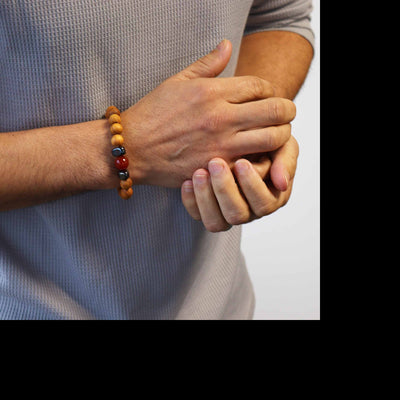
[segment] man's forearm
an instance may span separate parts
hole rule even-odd
[[[294,99],[305,79],[313,56],[313,50],[311,44],[304,38],[298,34],[286,31],[266,31],[245,36],[242,41],[236,72],[237,76],[252,75],[258,76],[272,83],[275,89],[275,96]]]
[[[0,211],[29,206],[75,194],[87,190],[104,189],[118,185],[118,178],[112,177],[112,168],[110,148],[110,138],[107,120],[99,120],[70,125],[49,127],[17,132],[0,133]]]
[[[80,124],[36,129],[28,131],[0,133],[0,211],[32,205],[66,196],[86,190],[104,189],[118,186],[118,179],[112,176],[112,167],[110,161],[110,145],[107,121],[91,121]],[[306,75],[312,56],[312,49],[309,43],[300,36],[287,32],[266,32],[249,35],[243,39],[236,75],[256,75],[272,83],[275,88],[275,96],[293,98],[299,89]],[[160,96],[153,95],[140,104],[146,109],[160,109]],[[211,68],[214,64],[225,66],[229,57],[221,64],[215,54],[210,59]],[[136,122],[135,129],[140,126],[138,113],[132,109],[131,113],[135,114],[131,119]],[[204,62],[198,63],[204,71]],[[153,130],[146,126],[143,131]],[[171,141],[180,141],[173,136]],[[134,140],[127,135],[127,140]],[[213,72],[210,76],[218,75]],[[135,140],[141,136],[136,135]]]

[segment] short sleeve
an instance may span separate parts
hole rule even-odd
[[[314,34],[310,25],[312,6],[312,0],[254,0],[247,20],[244,35],[258,32],[276,30],[282,30],[294,32],[303,36],[314,46]]]

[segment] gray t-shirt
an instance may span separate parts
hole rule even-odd
[[[89,192],[32,207],[0,213],[0,319],[250,319],[254,308],[254,295],[240,248],[241,227],[234,227],[227,232],[211,233],[188,215],[181,202],[179,189],[135,185],[133,198],[123,202],[114,190]],[[14,131],[100,119],[109,105],[114,104],[122,111],[128,108],[166,79],[209,52],[225,37],[233,42],[233,56],[222,76],[233,76],[242,35],[267,30],[288,30],[304,36],[313,44],[313,36],[309,22],[312,1],[304,0],[253,1],[249,0],[168,0],[158,1],[136,0],[19,0],[1,0],[0,8],[0,132]],[[64,168],[62,159],[54,168]]]

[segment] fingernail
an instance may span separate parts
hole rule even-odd
[[[197,184],[203,184],[207,182],[207,175],[203,174],[197,174],[199,175],[194,175],[194,179]]]
[[[193,186],[193,185],[192,181],[187,181],[183,183],[183,189],[184,191],[189,193],[194,191]]]
[[[212,175],[216,175],[220,174],[223,170],[223,166],[220,162],[216,161],[210,161],[208,165],[208,168],[210,172]]]
[[[226,45],[227,39],[223,39],[217,46],[216,48],[220,51],[223,50]]]
[[[286,183],[286,187],[283,191],[287,190],[287,189],[289,185],[289,174],[285,171],[283,174],[284,179]]]
[[[249,170],[249,166],[248,161],[242,160],[238,160],[235,164],[238,172],[241,174],[245,174]]]

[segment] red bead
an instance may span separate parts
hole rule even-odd
[[[114,163],[115,163],[116,168],[120,170],[124,170],[127,169],[128,165],[129,165],[129,161],[127,157],[125,156],[120,156],[116,158]]]

